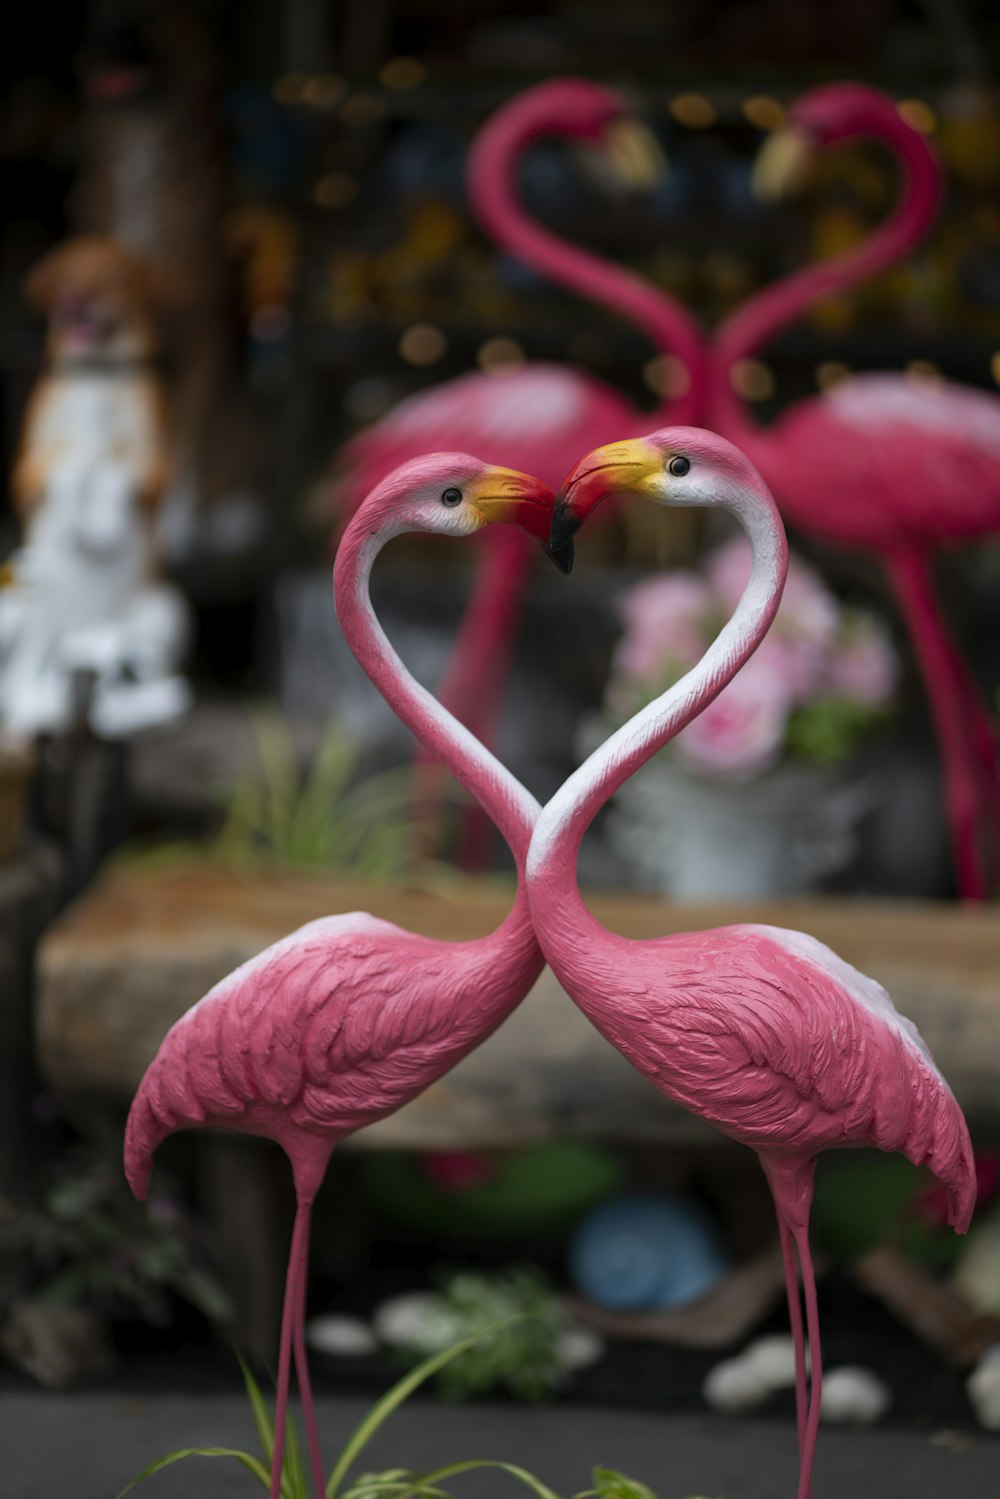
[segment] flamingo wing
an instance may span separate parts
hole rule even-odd
[[[626,401],[611,389],[579,370],[554,364],[538,363],[499,373],[473,372],[407,397],[387,415],[346,444],[337,461],[343,476],[336,486],[336,500],[343,513],[352,513],[369,489],[400,463],[429,451],[468,450],[490,463],[500,463],[530,472],[556,488],[579,455],[598,441],[610,440],[636,429],[636,415]]]
[[[979,535],[1000,528],[1000,400],[988,393],[943,382],[920,381],[891,374],[853,376],[824,394],[797,403],[762,439],[760,458],[788,520],[838,543],[880,549],[909,542],[922,546]]]
[[[654,1085],[681,1105],[757,1151],[812,1155],[825,1148],[866,1145],[902,1152],[915,1163],[926,1164],[953,1190],[955,1222],[967,1222],[974,1196],[971,1146],[962,1113],[913,1024],[898,1013],[881,985],[854,969],[813,937],[783,929],[746,925],[628,944],[629,963],[615,966],[613,1019],[600,1021],[602,1031]]]

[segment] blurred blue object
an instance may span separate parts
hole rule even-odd
[[[627,1196],[603,1205],[585,1218],[572,1237],[569,1254],[569,1271],[578,1290],[594,1303],[612,1310],[646,1310],[684,1305],[708,1293],[726,1273],[730,1265],[718,1233],[706,1213],[691,1199],[673,1194]]]

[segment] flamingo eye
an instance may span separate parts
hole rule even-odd
[[[462,493],[460,489],[456,487],[449,487],[444,490],[441,496],[441,501],[443,505],[450,508],[454,507],[461,503],[462,499]]]
[[[669,474],[674,477],[681,477],[687,474],[692,466],[689,459],[682,455],[675,455],[669,460],[668,469]]]

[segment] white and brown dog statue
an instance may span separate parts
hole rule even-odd
[[[67,242],[48,255],[27,278],[27,297],[48,319],[47,366],[30,397],[13,477],[14,496],[24,522],[23,546],[11,561],[11,584],[0,592],[0,719],[8,731],[27,736],[57,733],[69,727],[78,699],[75,682],[89,680],[89,725],[102,737],[117,738],[178,715],[189,703],[188,685],[177,669],[188,635],[187,609],[177,590],[157,578],[153,532],[155,512],[170,473],[166,391],[158,366],[158,320],[164,311],[165,284],[159,272],[136,253],[109,239],[85,238]]]

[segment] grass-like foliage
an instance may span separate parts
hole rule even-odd
[[[537,1499],[561,1499],[550,1488],[525,1470],[513,1464],[488,1460],[473,1460],[447,1465],[423,1476],[401,1469],[361,1474],[348,1485],[349,1473],[384,1422],[411,1394],[451,1360],[459,1357],[479,1338],[497,1330],[487,1328],[430,1357],[402,1377],[367,1413],[344,1445],[326,1484],[326,1499],[420,1499],[454,1499],[441,1485],[445,1480],[479,1468],[498,1468],[532,1491]],[[167,1467],[192,1457],[227,1458],[241,1464],[266,1490],[270,1486],[275,1427],[269,1405],[246,1363],[240,1360],[248,1400],[261,1449],[260,1455],[233,1448],[218,1447],[181,1449],[161,1456],[129,1482],[117,1496],[121,1499],[140,1483]],[[281,1482],[281,1499],[309,1499],[310,1489],[302,1447],[295,1421],[288,1415]]]
[[[412,777],[408,767],[365,776],[360,745],[333,727],[324,736],[309,767],[303,771],[287,725],[278,715],[260,714],[254,722],[257,765],[245,773],[234,788],[216,850],[224,860],[241,871],[276,866],[358,874],[373,880],[395,879],[411,871],[420,830],[412,812]]]
[[[445,1483],[464,1474],[485,1469],[500,1471],[540,1499],[563,1499],[559,1494],[522,1466],[497,1459],[474,1459],[448,1463],[422,1475],[403,1469],[363,1472],[348,1482],[351,1471],[380,1428],[416,1389],[483,1338],[496,1334],[505,1324],[482,1330],[431,1356],[396,1382],[363,1418],[345,1443],[325,1486],[325,1499],[456,1499]],[[240,1360],[248,1401],[261,1449],[260,1455],[227,1447],[184,1448],[157,1458],[122,1489],[117,1498],[122,1499],[136,1486],[163,1469],[191,1457],[227,1458],[240,1464],[266,1490],[270,1487],[274,1440],[274,1424],[269,1405],[245,1361]],[[294,1419],[288,1414],[280,1491],[282,1499],[310,1499],[310,1488],[302,1445]],[[573,1499],[658,1499],[649,1487],[612,1469],[597,1467],[592,1472],[593,1487],[576,1495]]]

